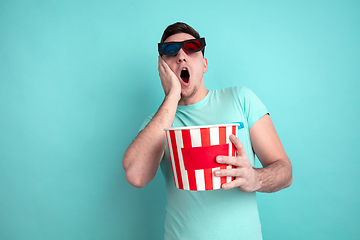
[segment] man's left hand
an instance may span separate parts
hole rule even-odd
[[[246,192],[252,192],[257,190],[261,187],[260,178],[259,174],[256,169],[254,169],[250,163],[242,143],[240,141],[235,135],[230,135],[230,141],[234,144],[236,151],[237,155],[236,157],[226,156],[217,156],[216,161],[221,164],[230,164],[236,167],[233,169],[226,169],[216,170],[214,173],[215,176],[220,177],[226,176],[229,177],[235,177],[235,179],[229,183],[222,184],[222,189],[230,189],[236,187],[238,187],[241,191]]]

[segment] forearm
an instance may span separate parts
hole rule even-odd
[[[290,186],[292,182],[292,167],[290,162],[287,158],[283,160],[276,161],[269,165],[263,168],[259,168],[255,169],[257,173],[260,188],[257,189],[258,192],[266,192],[268,193],[275,192]]]
[[[168,95],[165,98],[162,104],[152,119],[143,130],[142,130],[131,144],[125,153],[123,160],[123,166],[126,173],[126,178],[130,184],[136,187],[143,187],[152,180],[155,175],[161,160],[166,142],[166,138],[164,128],[171,127],[176,112],[177,104],[179,100],[178,96]]]

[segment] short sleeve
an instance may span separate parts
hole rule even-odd
[[[266,107],[260,99],[249,89],[245,87],[237,87],[238,94],[240,103],[240,105],[244,113],[248,123],[248,129],[250,129],[252,125],[262,117],[267,114],[269,114],[269,113]]]

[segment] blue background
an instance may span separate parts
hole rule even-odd
[[[206,88],[213,89],[242,84],[253,90],[267,106],[287,153],[293,164],[294,183],[290,188],[273,194],[257,194],[264,239],[360,239],[359,176],[360,142],[358,121],[360,105],[360,1],[345,1],[155,1],[65,0],[61,1],[29,0],[1,0],[0,5],[0,240],[162,239],[166,199],[161,172],[144,189],[137,189],[127,184],[122,166],[122,156],[146,116],[156,111],[164,96],[157,72],[157,45],[164,29],[176,21],[187,22],[207,38],[206,55],[210,67],[205,75]]]

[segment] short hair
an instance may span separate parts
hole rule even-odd
[[[171,25],[170,25],[165,29],[161,39],[161,43],[162,43],[169,37],[176,34],[181,33],[185,33],[189,34],[195,38],[200,38],[200,34],[193,28],[187,24],[182,22],[177,22]],[[202,51],[204,57],[204,52],[205,48]]]

